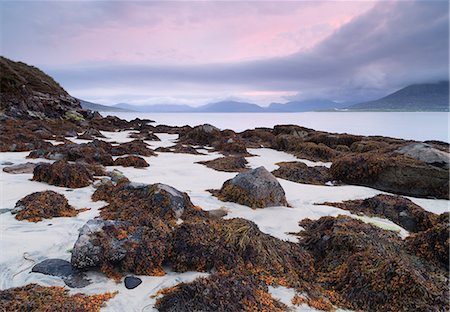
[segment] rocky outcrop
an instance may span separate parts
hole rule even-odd
[[[154,219],[147,220],[148,226],[133,226],[129,222],[106,220],[90,220],[81,228],[79,236],[73,248],[71,260],[71,264],[75,267],[81,269],[97,267],[109,276],[120,280],[122,272],[129,272],[141,275],[165,275],[164,271],[162,267],[162,263],[165,258],[169,248],[168,239],[169,229],[165,224]]]
[[[155,141],[160,141],[159,137],[152,132],[151,132],[148,130],[144,130],[139,132],[134,132],[129,135],[130,138],[138,139],[142,140]]]
[[[336,159],[331,166],[331,172],[333,179],[349,184],[362,185],[397,194],[418,197],[432,197],[445,199],[449,199],[449,175],[448,170],[425,163],[425,162],[395,153],[369,152],[361,154],[352,154]]]
[[[423,143],[412,143],[396,150],[397,153],[405,155],[409,157],[423,162],[429,165],[445,169],[449,169],[450,156],[447,149],[447,152],[434,148],[431,145]]]
[[[335,305],[352,310],[389,311],[407,311],[411,310],[432,311],[438,306],[447,311],[449,307],[447,297],[447,272],[409,253],[405,247],[403,242],[395,233],[384,230],[358,220],[342,216],[337,218],[323,217],[315,221],[306,219],[299,223],[306,230],[298,234],[302,237],[299,244],[308,250],[314,258],[314,264],[321,286],[327,291],[333,293],[333,300]]]
[[[71,164],[66,161],[59,160],[52,164],[43,163],[39,165],[34,169],[33,176],[33,180],[36,181],[45,182],[52,185],[65,187],[72,188],[78,188],[87,186],[91,184],[93,180],[93,174],[85,165],[78,163]]]
[[[197,151],[197,149],[189,145],[185,145],[179,143],[169,147],[159,147],[155,150],[156,152],[175,153],[189,154],[196,155],[204,155],[204,154]]]
[[[234,202],[254,208],[262,208],[274,206],[288,206],[287,201],[285,196],[285,192],[275,177],[263,167],[258,167],[258,168],[245,172],[239,174],[233,178],[225,182],[220,190],[211,192],[221,200]]]
[[[114,166],[133,167],[137,168],[141,168],[148,167],[149,165],[146,161],[146,160],[141,157],[132,155],[130,156],[120,157],[114,160]]]
[[[210,168],[214,169],[218,171],[231,172],[244,172],[250,169],[245,165],[249,162],[243,157],[239,156],[227,156],[207,161],[201,161],[196,163],[202,164]]]
[[[323,185],[332,180],[328,167],[320,166],[310,167],[305,164],[301,162],[281,162],[276,164],[280,167],[271,173],[278,178],[286,179],[293,182],[309,184]]]
[[[148,149],[148,144],[141,140],[133,140],[133,141],[122,143],[116,146],[112,146],[111,150],[111,154],[114,156],[119,156],[129,154],[134,154],[144,156],[155,156],[157,155],[154,151],[149,148]]]
[[[373,197],[362,200],[352,200],[339,203],[322,203],[322,205],[327,205],[336,207],[347,210],[355,214],[363,214],[372,217],[379,217],[388,219],[410,232],[417,232],[424,231],[432,227],[435,219],[436,219],[436,215],[425,210],[408,199],[400,196],[382,195],[378,195]]]
[[[26,220],[32,222],[37,222],[43,219],[50,219],[56,217],[72,217],[78,215],[78,213],[87,210],[85,209],[77,210],[70,206],[64,195],[51,191],[45,191],[41,192],[36,192],[26,196],[17,202],[14,209],[10,210],[17,220]]]
[[[14,118],[27,119],[60,118],[68,119],[77,118],[83,119],[82,109],[78,100],[72,97],[55,81],[49,76],[37,68],[21,62],[16,62],[0,56],[0,111],[3,116]]]
[[[93,128],[89,128],[82,134],[78,136],[78,139],[92,140],[96,138],[105,138],[105,136],[98,130]]]

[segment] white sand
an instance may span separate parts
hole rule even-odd
[[[287,233],[301,231],[298,222],[304,218],[317,219],[325,215],[335,216],[340,214],[351,215],[348,211],[332,207],[313,204],[328,201],[337,201],[367,198],[383,192],[369,188],[354,186],[321,186],[301,184],[279,179],[286,193],[287,199],[292,207],[274,207],[263,209],[253,209],[233,203],[219,201],[205,190],[220,188],[224,181],[235,176],[235,173],[219,172],[194,162],[222,157],[220,153],[209,153],[205,155],[197,155],[166,153],[158,153],[158,157],[144,157],[151,167],[141,169],[111,166],[109,170],[115,168],[122,171],[132,182],[157,183],[165,183],[189,194],[193,203],[207,210],[225,207],[229,212],[228,218],[241,217],[255,222],[262,231],[284,240],[296,241],[296,237]],[[92,186],[72,190],[29,180],[32,174],[8,174],[1,171],[3,162],[8,161],[15,163],[49,161],[42,159],[26,159],[28,152],[22,153],[0,153],[0,208],[12,208],[19,199],[33,192],[48,190],[53,190],[63,194],[68,198],[70,204],[78,208],[92,208],[72,218],[56,218],[36,223],[15,220],[9,212],[0,215],[0,289],[24,285],[32,282],[44,285],[65,285],[60,279],[30,272],[33,263],[49,258],[70,259],[70,251],[78,236],[78,229],[88,220],[97,216],[99,208],[103,206],[105,202],[92,202],[90,197],[94,191]],[[161,289],[172,286],[181,281],[190,281],[206,273],[190,272],[181,274],[169,271],[168,275],[161,277],[139,276],[144,282],[134,290],[126,290],[122,283],[117,284],[98,273],[88,274],[94,283],[84,288],[71,290],[72,292],[99,293],[118,290],[119,294],[106,305],[103,311],[144,311],[152,311],[155,299],[149,297]],[[264,148],[249,150],[257,156],[247,158],[250,167],[264,166],[270,171],[277,168],[276,162],[299,160],[289,154]],[[437,213],[448,211],[450,201],[410,198],[425,209]],[[362,217],[362,220],[398,232],[401,237],[407,236],[408,232],[386,219]],[[173,145],[178,135],[156,134],[161,138],[161,142],[147,141],[153,148]],[[133,140],[127,137],[130,131],[102,133],[108,137],[108,141],[124,142]],[[272,290],[277,297],[288,303],[293,294],[292,290],[280,288]],[[322,165],[330,166],[330,163],[317,163],[301,160],[309,166]],[[310,307],[296,307],[296,311],[311,311]],[[89,141],[70,138],[73,142],[81,143]]]

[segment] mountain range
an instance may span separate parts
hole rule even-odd
[[[121,103],[110,106],[102,105],[80,100],[82,107],[88,109],[109,112],[137,112],[160,113],[214,112],[214,113],[251,112],[297,112],[320,111],[449,111],[449,81],[441,81],[443,82],[432,83],[416,84],[408,86],[379,99],[362,103],[351,105],[347,103],[340,103],[326,99],[314,99],[299,101],[292,101],[285,103],[272,103],[267,107],[262,107],[253,103],[234,101],[229,100],[211,103],[198,107],[194,107],[186,105],[174,104],[142,105],[133,105],[125,103]]]

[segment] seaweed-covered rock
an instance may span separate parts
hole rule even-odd
[[[447,272],[407,252],[402,241],[395,233],[386,231],[361,221],[341,216],[336,218],[330,217],[323,217],[316,221],[304,220],[299,224],[306,230],[298,234],[302,237],[299,244],[310,251],[315,260],[314,265],[317,272],[318,282],[329,292],[334,293],[333,299],[335,304],[341,307],[356,310],[385,311],[409,311],[413,310],[428,311],[435,311],[437,306],[444,311],[449,309],[447,297]]]
[[[203,124],[205,125],[200,125],[193,128],[180,135],[179,141],[186,144],[197,145],[210,145],[220,137],[220,129],[217,128],[209,124]]]
[[[150,165],[141,157],[133,155],[117,158],[114,162],[114,165],[117,166],[131,167],[140,168],[148,167]]]
[[[128,221],[135,225],[147,225],[147,220],[156,217],[164,219],[171,224],[175,224],[178,218],[185,219],[192,215],[201,215],[206,213],[195,208],[187,194],[179,191],[172,187],[164,184],[159,183],[150,185],[131,183],[125,180],[115,186],[111,183],[107,183],[100,186],[92,196],[93,200],[105,200],[110,204],[103,208],[100,214],[103,219]]]
[[[94,128],[88,128],[83,134],[78,136],[78,139],[92,140],[96,138],[105,138],[105,136],[98,130]]]
[[[449,212],[440,215],[437,219],[432,227],[424,231],[410,235],[406,239],[406,244],[409,251],[425,259],[439,264],[448,271],[449,267],[449,252],[450,248],[449,225]]]
[[[261,208],[275,206],[288,206],[286,199],[285,192],[275,177],[263,167],[258,167],[258,168],[238,174],[233,178],[225,182],[219,191],[212,191],[220,200],[234,202],[254,208]]]
[[[154,151],[149,148],[148,149],[148,144],[141,140],[133,140],[133,141],[122,143],[116,146],[113,146],[111,150],[111,154],[114,156],[119,156],[129,154],[134,154],[144,156],[155,156],[157,155]]]
[[[65,312],[74,311],[99,312],[104,303],[115,296],[115,293],[106,293],[98,295],[87,295],[79,293],[70,295],[68,290],[63,287],[56,286],[50,287],[41,286],[36,284],[29,284],[25,286],[3,290],[0,290],[0,311],[58,311]]]
[[[33,173],[34,169],[38,164],[36,163],[26,162],[28,163],[25,163],[9,166],[3,168],[3,171],[10,174],[26,174]]]
[[[154,151],[158,152],[177,153],[187,154],[198,155],[203,155],[205,154],[198,152],[196,148],[192,147],[192,146],[179,143],[169,147],[159,147]]]
[[[78,215],[78,213],[87,210],[83,209],[77,210],[70,206],[64,195],[51,191],[45,191],[41,192],[36,192],[26,196],[17,202],[14,209],[10,210],[17,220],[26,220],[32,222],[37,222],[43,219],[50,219],[54,217],[72,217]]]
[[[50,148],[34,150],[27,156],[30,158],[44,158],[52,160],[81,161],[88,163],[97,163],[108,166],[109,165],[113,165],[113,160],[110,153],[111,145],[105,141],[95,140],[92,142],[80,144],[69,143],[48,147]]]
[[[53,185],[71,188],[78,188],[87,186],[91,184],[93,179],[93,175],[89,169],[83,164],[77,163],[72,164],[61,160],[62,161],[57,161],[52,164],[42,163],[35,167],[33,174],[33,180],[47,183]]]
[[[434,148],[430,145],[425,143],[413,143],[400,148],[396,152],[418,160],[437,167],[443,168],[448,170],[449,168],[450,156],[447,149],[447,152]]]
[[[433,222],[436,218],[435,214],[432,213],[425,210],[408,199],[400,196],[394,196],[381,194],[373,197],[362,200],[355,200],[345,201],[341,203],[322,203],[325,205],[334,206],[351,212],[357,214],[364,214],[371,217],[375,216],[388,219],[410,232],[414,232],[425,231],[433,226]]]
[[[370,152],[360,154],[350,154],[339,158],[334,161],[331,167],[331,172],[333,179],[346,183],[366,186],[393,193],[410,196],[421,197],[433,197],[445,199],[449,199],[449,177],[448,170],[427,164],[423,162],[403,155],[386,153]]]
[[[332,160],[339,155],[339,152],[329,147],[322,143],[306,142],[303,139],[293,135],[281,135],[276,137],[276,149],[292,153],[298,158],[307,159],[313,161],[324,161],[328,162]]]
[[[196,163],[202,164],[210,168],[214,169],[218,171],[231,172],[242,172],[250,169],[245,165],[249,162],[243,157],[239,156],[226,156],[215,159],[207,161],[201,161]]]
[[[275,143],[276,136],[273,134],[272,129],[266,128],[257,128],[252,130],[246,130],[240,134],[241,138],[244,140],[247,147],[256,148],[266,147],[270,148],[274,147]]]
[[[301,162],[281,162],[276,164],[281,167],[271,172],[276,177],[299,183],[323,185],[331,180],[331,176],[327,167],[321,166],[310,167],[305,164]]]
[[[153,133],[147,130],[143,130],[139,132],[138,133],[134,132],[129,135],[130,138],[138,139],[142,140],[153,141],[160,141],[159,137]]]
[[[196,219],[183,222],[176,230],[173,237],[172,250],[169,257],[173,270],[182,272],[189,271],[232,271],[241,274],[251,274],[265,281],[269,284],[277,282],[292,286],[298,286],[305,281],[310,280],[314,273],[310,255],[295,243],[283,241],[260,231],[256,224],[248,220],[236,218],[228,220],[218,219]]]
[[[192,311],[216,311],[220,312],[235,311],[285,311],[287,308],[284,304],[273,298],[269,293],[267,286],[253,281],[251,277],[242,277],[218,275],[216,274],[209,277],[203,278],[199,278],[190,283],[182,283],[170,289],[163,290],[164,297],[158,299],[155,307],[161,312]]]
[[[165,275],[164,271],[162,267],[162,263],[165,258],[170,246],[168,243],[169,237],[169,228],[159,219],[152,218],[146,221],[148,226],[136,226],[132,225],[128,222],[107,220],[90,220],[81,228],[79,236],[73,248],[71,262],[74,267],[81,269],[95,267],[99,267],[105,274],[118,280],[121,276],[120,272],[129,272],[141,275]]]

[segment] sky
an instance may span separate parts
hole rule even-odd
[[[134,104],[185,104],[196,106],[211,102],[229,99],[252,102],[264,106],[270,103],[309,99],[325,99],[353,103],[377,98],[410,84],[447,80],[449,73],[449,5],[447,1],[430,0],[412,1],[240,1],[2,1],[0,3],[0,55],[37,66],[52,76],[73,96],[101,104],[129,103]]]

